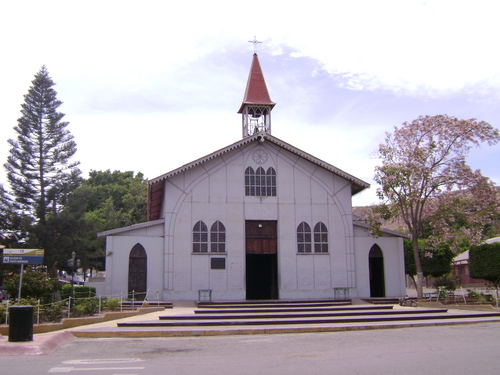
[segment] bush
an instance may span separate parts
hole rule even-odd
[[[452,275],[453,274],[448,274],[448,275],[435,279],[433,284],[435,288],[437,288],[441,287],[449,291],[454,291],[458,288],[459,284],[460,286],[458,278]]]
[[[57,303],[52,303],[48,305],[45,305],[42,312],[42,320],[45,321],[52,322],[56,322],[60,321],[62,317],[62,313],[65,307],[64,303],[60,302],[55,302]]]
[[[476,291],[472,290],[468,290],[468,297],[470,297],[474,299],[476,303],[483,304],[490,304],[495,302],[495,299],[490,295],[486,295],[483,293],[477,293]]]
[[[38,269],[27,268],[23,274],[22,283],[21,296],[27,298],[33,298],[36,300],[40,299],[46,303],[51,302],[53,293],[60,289],[60,283],[55,279],[48,278],[46,273]],[[14,274],[6,279],[4,287],[7,292],[14,298],[18,295],[19,274]]]
[[[0,304],[0,324],[4,324],[5,322],[6,315],[7,309],[5,304],[1,303]]]
[[[75,299],[74,304],[71,310],[71,313],[75,316],[88,315],[92,315],[97,312],[98,308],[98,301],[96,298],[92,297],[89,297],[85,298],[81,298]]]
[[[115,311],[119,309],[121,305],[121,299],[119,298],[108,298],[104,300],[104,308],[107,310],[111,311]]]

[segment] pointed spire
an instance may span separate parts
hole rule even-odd
[[[270,98],[257,54],[254,53],[249,75],[243,101],[238,112],[243,115],[243,137],[245,137],[263,131],[270,133],[271,129],[271,122],[270,113],[275,104]]]
[[[238,112],[239,113],[243,113],[243,107],[248,104],[261,104],[268,105],[274,107],[275,103],[271,101],[270,97],[265,81],[259,61],[257,53],[254,53],[249,75],[246,89],[242,104]]]

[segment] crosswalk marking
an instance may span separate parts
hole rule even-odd
[[[114,370],[112,371],[118,370],[122,371],[123,370],[142,370],[146,368],[144,367],[103,367],[85,368],[63,367],[55,367],[50,369],[48,372],[51,373],[66,373],[74,371],[95,371],[110,370]]]
[[[144,370],[146,367],[129,366],[131,367],[105,367],[101,365],[121,365],[131,363],[144,362],[144,360],[139,358],[109,358],[107,359],[76,359],[63,361],[61,364],[65,366],[55,367],[52,368],[47,372],[52,373],[68,373],[76,371],[101,371],[105,370],[110,371],[121,371]],[[73,365],[69,366],[66,365]],[[85,367],[90,366],[92,367]]]
[[[74,365],[100,364],[120,364],[129,363],[142,362],[145,360],[138,358],[113,358],[109,359],[81,359],[67,360],[62,362],[63,364]]]

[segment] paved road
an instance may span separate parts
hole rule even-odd
[[[498,344],[500,340],[500,323],[481,324],[420,328],[304,334],[177,338],[135,339],[75,339],[66,343],[50,355],[17,357],[0,355],[0,374],[35,374],[61,373],[133,375],[170,374],[308,374],[431,374],[500,374],[500,363],[498,359]]]

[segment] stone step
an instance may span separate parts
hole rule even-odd
[[[335,323],[366,324],[376,322],[390,322],[413,321],[459,319],[489,317],[500,318],[500,313],[476,313],[472,314],[464,313],[460,313],[448,314],[440,312],[429,312],[421,314],[409,314],[397,313],[390,315],[349,316],[339,317],[296,318],[262,319],[255,318],[251,319],[200,320],[182,321],[177,321],[129,322],[118,323],[118,327],[124,328],[131,327],[154,328],[182,327],[217,326],[224,326],[228,327],[235,326],[272,325],[272,326],[289,325],[333,324]]]
[[[280,306],[276,305],[276,306],[256,308],[253,307],[249,308],[235,308],[213,309],[198,309],[194,310],[194,314],[204,314],[243,313],[266,313],[289,312],[306,312],[311,311],[315,312],[330,311],[342,311],[365,310],[374,310],[393,309],[394,305],[353,305],[337,306],[339,305],[330,306],[326,305],[322,306],[305,306],[301,305],[297,307],[293,306]]]
[[[399,304],[399,298],[364,298],[363,300],[372,304]]]
[[[254,309],[278,306],[285,306],[294,307],[307,306],[311,307],[318,306],[343,306],[352,304],[352,300],[281,300],[264,300],[260,301],[241,301],[231,302],[225,301],[203,302],[198,302],[198,308],[213,308],[217,309],[230,308],[254,308]]]
[[[260,319],[275,319],[304,318],[309,318],[314,319],[326,317],[369,316],[391,315],[424,314],[434,313],[432,314],[446,313],[448,309],[430,309],[408,310],[394,310],[390,309],[380,310],[372,309],[354,310],[348,311],[322,311],[300,312],[292,311],[277,313],[256,313],[230,314],[226,313],[203,315],[188,315],[166,316],[161,316],[158,318],[162,321],[193,321],[216,320]]]

